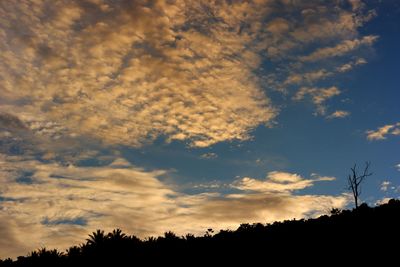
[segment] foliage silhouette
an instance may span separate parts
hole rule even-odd
[[[125,235],[119,228],[107,234],[100,230],[90,234],[86,242],[78,246],[74,246],[63,252],[43,248],[15,260],[7,259],[0,261],[0,266],[143,266],[165,266],[220,265],[224,266],[232,264],[237,265],[241,263],[245,266],[258,265],[270,265],[274,266],[273,262],[279,261],[280,265],[288,263],[318,263],[323,266],[338,263],[349,263],[349,259],[357,263],[367,262],[378,259],[381,266],[387,261],[395,260],[398,252],[398,243],[400,236],[400,200],[391,199],[387,204],[371,207],[364,203],[354,210],[344,210],[332,209],[330,216],[324,215],[314,219],[289,220],[267,224],[243,224],[236,230],[222,230],[215,234],[212,229],[208,229],[203,236],[195,236],[191,234],[180,237],[172,232],[167,232],[161,237],[150,237],[142,240],[134,236]]]

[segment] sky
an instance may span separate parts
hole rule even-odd
[[[394,0],[382,1],[339,0],[325,1],[256,0],[252,1],[108,0],[53,1],[49,0],[6,0],[0,2],[0,237],[0,258],[15,257],[41,247],[64,249],[83,242],[88,234],[97,229],[111,230],[117,228],[142,238],[161,235],[170,229],[179,235],[187,233],[202,235],[208,229],[236,229],[240,224],[312,217],[328,213],[333,208],[353,208],[353,200],[347,187],[347,176],[355,163],[362,173],[366,161],[370,161],[373,174],[363,182],[361,200],[372,206],[400,196],[400,94],[399,89],[400,3]]]

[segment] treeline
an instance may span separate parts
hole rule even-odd
[[[359,263],[371,260],[380,260],[379,267],[386,262],[396,262],[400,265],[399,251],[400,237],[400,200],[391,199],[389,203],[373,207],[362,204],[359,208],[351,210],[342,210],[332,209],[331,214],[312,219],[290,220],[268,224],[242,224],[236,231],[222,230],[214,234],[213,229],[208,229],[204,236],[196,236],[189,234],[180,237],[171,232],[167,232],[164,236],[156,238],[152,237],[142,240],[134,236],[127,235],[118,229],[106,235],[102,230],[98,230],[90,235],[86,242],[78,246],[74,246],[63,252],[43,248],[32,252],[27,256],[20,256],[15,260],[7,259],[0,261],[0,266],[158,266],[212,266],[218,264],[224,266],[230,265],[255,266],[276,266],[276,262],[281,264],[300,262],[323,266],[339,263],[343,264],[351,262]]]

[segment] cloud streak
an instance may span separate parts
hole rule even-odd
[[[305,179],[297,174],[288,173],[284,172],[279,172],[276,171],[268,173],[266,178],[264,181],[246,177],[240,180],[235,182],[232,186],[235,188],[246,191],[263,192],[288,193],[292,191],[304,189],[313,186],[314,183],[318,181],[331,181],[336,179],[333,177],[319,177],[316,179]]]
[[[331,86],[333,87],[325,88],[315,88],[303,87],[299,89],[299,90],[293,98],[295,101],[299,101],[307,97],[308,96],[310,96],[312,102],[316,105],[317,109],[317,114],[324,115],[326,112],[326,107],[325,102],[335,96],[339,95],[342,92],[335,86]]]
[[[371,46],[379,37],[374,35],[370,35],[368,36],[364,36],[362,39],[346,40],[339,44],[333,47],[326,47],[318,49],[309,55],[300,57],[300,60],[305,61],[316,61],[334,57],[342,56],[362,46]]]
[[[168,171],[162,170],[148,171],[132,165],[122,158],[117,158],[107,165],[89,167],[72,165],[66,166],[54,163],[45,163],[33,159],[16,156],[7,156],[2,154],[0,160],[0,178],[2,186],[0,190],[0,228],[7,232],[0,244],[0,257],[22,255],[41,246],[63,248],[82,241],[89,232],[99,228],[109,230],[118,227],[130,233],[143,237],[151,235],[159,235],[168,229],[180,234],[190,233],[201,234],[210,227],[215,229],[234,228],[244,222],[270,222],[294,217],[315,216],[324,212],[333,206],[342,207],[347,203],[347,197],[343,195],[336,196],[320,195],[294,195],[293,191],[310,187],[317,181],[332,180],[332,177],[319,177],[312,179],[305,179],[296,174],[277,172],[268,173],[266,182],[251,178],[245,178],[234,182],[229,187],[237,192],[223,193],[216,186],[206,193],[188,194],[176,191],[173,185],[162,182],[162,177],[168,175]]]
[[[371,141],[378,140],[382,140],[387,139],[388,136],[396,136],[400,135],[400,122],[397,122],[399,123],[385,125],[375,130],[370,130],[366,131],[367,139]]]
[[[350,112],[343,110],[337,110],[331,114],[327,117],[328,119],[343,118],[348,117],[350,114]]]

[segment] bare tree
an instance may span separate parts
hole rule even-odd
[[[351,190],[354,198],[356,209],[357,209],[359,205],[358,204],[359,197],[361,193],[361,184],[364,180],[367,177],[372,175],[372,172],[369,171],[370,163],[371,162],[365,162],[365,167],[363,173],[359,173],[358,169],[356,164],[353,165],[355,166],[351,168],[351,174],[348,175],[348,190]]]

